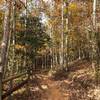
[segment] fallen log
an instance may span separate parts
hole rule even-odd
[[[12,90],[8,90],[6,93],[5,92],[2,96],[3,99],[7,97],[13,93],[15,91],[19,89],[25,85],[28,81],[28,79],[25,80],[11,89]]]
[[[9,78],[2,81],[3,84],[10,81],[10,80],[14,80],[15,79],[27,74],[27,72],[23,72],[25,73],[21,73],[21,74],[9,77]]]

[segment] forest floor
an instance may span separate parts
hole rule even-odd
[[[14,95],[13,100],[100,100],[100,89],[94,85],[95,83],[95,81],[93,77],[93,73],[90,62],[85,61],[81,61],[79,62],[74,64],[70,66],[68,72],[60,71],[56,73],[52,77],[47,74],[42,73],[36,74],[30,82],[29,82],[27,90],[25,90],[26,88],[27,86],[24,87],[25,89],[20,89],[16,95]]]

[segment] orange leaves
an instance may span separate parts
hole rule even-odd
[[[58,4],[62,3],[61,2],[61,0],[53,0]]]
[[[4,13],[0,11],[0,19],[2,19],[4,14]]]
[[[16,30],[20,30],[21,29],[21,25],[18,21],[16,24]]]
[[[25,46],[25,45],[16,44],[15,46],[15,50],[16,49],[20,50],[18,49],[22,50],[26,48],[29,49],[32,47],[28,45]]]
[[[4,4],[4,0],[0,0],[0,6],[3,2]]]

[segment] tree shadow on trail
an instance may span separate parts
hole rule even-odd
[[[61,83],[59,87],[60,87],[63,93],[68,94],[69,94],[68,99],[69,100],[97,100],[95,99],[94,98],[94,96],[90,94],[90,92],[93,88],[94,90],[95,84],[95,80],[92,74],[93,74],[92,70],[91,69],[91,63],[86,61],[82,61],[84,62],[79,62],[71,65],[68,67],[68,71],[66,72],[63,70],[58,71],[54,74],[52,79],[56,81],[61,81]],[[98,100],[100,99],[96,99]]]
[[[34,75],[32,79],[28,81],[30,82],[24,86],[14,94],[13,94],[12,98],[14,99],[12,100],[42,100],[41,97],[44,91],[44,90],[41,86],[41,82],[42,80],[38,78],[38,77]]]
[[[70,73],[75,72],[84,68],[88,68],[86,67],[90,65],[91,64],[86,62],[88,61],[83,60],[85,61],[77,61],[73,63],[69,64],[68,68],[63,68],[56,70],[54,74],[52,75],[52,79],[56,81],[59,80],[63,80],[68,78]],[[67,70],[66,71],[66,69],[67,69]]]
[[[100,99],[95,99],[93,95],[91,95],[91,90],[94,89],[95,81],[92,75],[93,74],[91,70],[91,66],[90,62],[84,61],[82,62],[77,62],[69,66],[67,71],[63,69],[57,70],[56,73],[54,73],[52,77],[48,77],[47,75],[42,74],[38,74],[34,75],[33,79],[30,81],[29,86],[29,91],[25,90],[23,93],[19,93],[15,95],[15,96],[16,99],[13,100],[55,100],[50,98],[54,98],[56,94],[59,97],[66,98],[62,100],[100,100]],[[45,86],[43,87],[47,89],[43,89],[42,85],[43,86]],[[45,87],[46,86],[48,87]]]

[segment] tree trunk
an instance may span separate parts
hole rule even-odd
[[[96,20],[96,8],[97,0],[94,0],[93,3],[93,26],[94,30],[92,34],[92,66],[94,70],[95,74],[96,84],[99,85],[100,83],[100,74],[99,61],[99,55],[97,41],[97,36],[98,32],[97,34]]]
[[[1,51],[0,64],[0,100],[2,100],[2,78],[3,74],[6,61],[7,57],[6,54],[7,56],[7,50],[9,38],[9,33],[10,19],[10,2],[6,2],[8,1],[4,2],[6,3],[6,7],[7,7],[5,11],[4,24],[4,31],[3,38],[1,46]]]
[[[16,26],[16,1],[14,0],[12,2],[12,28],[13,26],[12,31],[12,76],[14,74],[14,70],[15,68],[14,64],[15,60],[15,40]]]
[[[61,14],[62,20],[62,27],[61,40],[61,48],[60,61],[60,67],[62,67],[63,69],[64,65],[64,29],[62,28],[64,28],[63,24],[64,26],[64,18],[63,14],[64,16],[63,10],[64,12],[64,7],[63,2],[64,4],[63,0],[62,1],[62,10]]]

